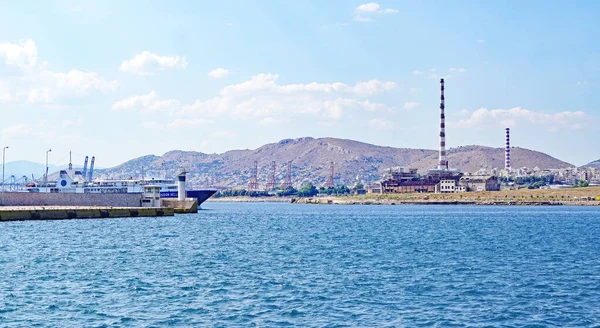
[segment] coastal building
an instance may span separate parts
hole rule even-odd
[[[381,183],[377,182],[375,183],[373,183],[366,186],[367,193],[382,194]]]
[[[455,193],[457,185],[456,180],[450,179],[442,179],[439,184],[436,185],[436,193]]]
[[[436,183],[435,181],[429,181],[420,177],[417,172],[417,169],[411,168],[407,169],[402,167],[387,168],[385,178],[375,184],[380,186],[377,188],[371,188],[371,190],[379,190],[380,193],[401,193],[424,192],[434,192]]]
[[[461,177],[459,181],[459,185],[463,186],[467,192],[475,191],[479,192],[484,191],[496,191],[500,190],[500,185],[497,177],[493,175],[474,175],[468,174]]]

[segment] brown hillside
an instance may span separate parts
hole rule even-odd
[[[504,168],[504,149],[481,146],[471,145],[450,149],[447,156],[451,168],[457,168],[464,172],[474,172],[482,168],[485,169]],[[511,167],[516,168],[527,167],[531,168],[536,167],[543,169],[573,167],[573,165],[557,159],[544,153],[517,147],[511,147]],[[438,161],[438,153],[433,154],[433,155],[413,163],[412,167],[418,168],[420,172],[424,172],[428,169],[437,165]]]
[[[259,183],[264,186],[270,173],[271,160],[277,162],[277,182],[281,183],[285,179],[287,161],[292,161],[293,169],[293,182],[297,187],[308,180],[320,185],[327,180],[330,161],[335,162],[335,177],[337,183],[353,185],[358,179],[365,182],[375,181],[383,175],[385,168],[394,166],[415,167],[422,173],[437,166],[438,154],[436,150],[383,147],[346,139],[305,137],[296,139],[285,139],[278,142],[265,145],[253,150],[234,150],[219,154],[207,154],[189,151],[171,151],[160,157],[151,155],[132,160],[116,167],[97,172],[108,177],[120,177],[139,176],[143,165],[146,175],[161,177],[165,176],[172,177],[180,166],[190,170],[189,180],[197,186],[244,187],[250,178],[252,162],[259,161]],[[479,146],[465,146],[449,150],[450,167],[460,169],[464,172],[474,172],[481,168],[504,167],[504,149]],[[558,168],[573,166],[546,154],[521,148],[512,148],[512,167],[521,167]]]

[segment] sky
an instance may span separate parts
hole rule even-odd
[[[235,149],[252,149],[283,139],[311,136],[345,138],[384,146],[437,149],[439,142],[439,79],[446,79],[446,147],[473,145],[504,147],[504,128],[511,127],[511,145],[541,151],[573,164],[582,165],[600,158],[600,103],[593,98],[600,90],[600,1],[385,1],[373,2],[342,0],[318,1],[73,1],[0,1],[0,147],[6,147],[6,161],[27,160],[44,164],[48,148],[50,164],[67,164],[71,150],[74,163],[82,165],[84,155],[95,156],[97,166],[110,167],[147,154],[161,155],[173,149],[217,153]]]

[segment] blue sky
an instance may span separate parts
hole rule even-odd
[[[173,149],[192,150],[209,153],[256,147],[282,139],[307,136],[347,138],[385,146],[434,149],[438,146],[439,78],[446,78],[447,143],[449,147],[473,144],[504,147],[504,127],[512,128],[512,145],[542,151],[579,166],[600,157],[598,101],[592,101],[600,85],[600,3],[593,1],[558,2],[538,1],[477,2],[473,1],[293,1],[0,1],[0,146],[9,146],[7,161],[20,160],[44,162],[46,149],[52,148],[50,163],[66,163],[71,149],[76,163],[82,162],[85,155],[95,155],[97,166],[108,167],[147,153],[159,155]]]

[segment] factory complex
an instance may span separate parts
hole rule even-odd
[[[445,108],[444,79],[440,79],[440,125],[439,162],[437,168],[430,169],[424,176],[419,175],[416,169],[412,168],[396,167],[386,169],[386,173],[385,178],[368,186],[366,190],[370,193],[388,194],[393,193],[413,193],[417,192],[432,193],[450,193],[480,191],[487,191],[500,190],[500,184],[497,176],[493,175],[484,175],[464,174],[457,169],[450,169],[446,154]],[[510,171],[510,143],[509,128],[506,128],[505,169]]]

